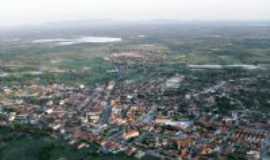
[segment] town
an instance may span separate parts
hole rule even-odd
[[[154,20],[148,21],[115,22],[107,20],[70,21],[45,25],[36,25],[24,28],[0,30],[0,160],[159,160],[270,160],[270,27],[270,23],[258,21],[252,22],[191,22]]]
[[[160,71],[158,76],[139,84],[129,80],[120,80],[126,75],[120,71],[116,71],[120,79],[116,81],[112,80],[104,84],[93,87],[88,87],[83,84],[77,86],[68,86],[64,84],[56,84],[42,85],[34,84],[9,87],[1,86],[0,109],[0,125],[22,129],[27,126],[33,129],[42,130],[50,135],[64,140],[70,145],[80,149],[89,147],[94,143],[100,146],[98,152],[103,153],[122,153],[139,158],[149,156],[158,159],[226,159],[230,156],[243,157],[250,160],[269,159],[270,137],[270,113],[247,108],[245,100],[239,96],[244,93],[259,94],[256,84],[269,82],[269,74],[262,74],[256,77],[247,75],[233,79],[219,79],[212,82],[208,81],[207,87],[203,88],[199,87],[190,88],[198,79],[192,75],[187,75],[179,73],[168,73],[164,75]],[[128,62],[126,58],[137,60],[142,57],[131,54],[122,54],[118,56],[114,55],[110,58],[121,57],[120,61]],[[269,88],[261,88],[260,94],[269,94]],[[261,103],[257,97],[253,96],[255,103]],[[112,61],[118,65],[124,63]],[[270,100],[264,103],[270,104]],[[192,72],[192,68],[187,70]]]

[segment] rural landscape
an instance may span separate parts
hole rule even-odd
[[[205,22],[201,23],[157,20],[146,23],[116,23],[108,24],[104,22],[93,25],[88,23],[81,25],[75,22],[63,24],[52,24],[28,28],[0,30],[0,160],[75,160],[218,160],[270,160],[270,22],[227,22],[217,23]]]

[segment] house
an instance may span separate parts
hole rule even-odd
[[[178,75],[176,76],[171,78],[166,81],[165,86],[166,88],[171,89],[176,89],[180,87],[180,83],[184,80],[184,76],[180,76]]]
[[[106,90],[111,91],[113,90],[115,86],[115,82],[114,81],[110,81],[108,84],[107,88],[106,89]]]
[[[194,140],[191,138],[186,138],[184,139],[176,140],[177,147],[178,149],[185,148],[189,147],[190,146],[194,143]]]
[[[126,140],[137,137],[140,135],[139,131],[135,130],[131,130],[127,132],[126,131],[123,135],[123,138]]]
[[[111,152],[115,152],[119,151],[119,150],[121,147],[121,145],[114,141],[107,140],[109,141],[105,140],[101,142],[101,145],[103,148],[104,149]]]
[[[169,126],[177,128],[186,129],[192,126],[193,124],[193,122],[191,121],[186,120],[180,121],[175,121],[168,119],[162,119],[159,118],[155,120],[156,124]]]
[[[260,160],[260,152],[253,150],[249,151],[247,153],[247,160]]]

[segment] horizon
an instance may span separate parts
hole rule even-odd
[[[33,29],[34,28],[43,29],[47,27],[52,28],[50,29],[57,28],[67,28],[65,29],[76,27],[74,28],[87,27],[92,27],[92,29],[101,26],[108,27],[116,25],[118,26],[149,25],[196,25],[201,26],[199,25],[214,26],[244,26],[242,25],[251,26],[262,26],[262,27],[270,25],[270,20],[188,20],[166,19],[151,19],[131,20],[125,19],[119,20],[115,20],[107,18],[107,19],[103,18],[105,19],[78,19],[66,20],[50,21],[41,23],[25,24],[18,25],[4,26],[0,26],[0,31],[8,31]]]
[[[149,21],[157,19],[169,19],[180,21],[270,21],[270,1],[264,0],[239,0],[236,2],[232,0],[206,0],[202,2],[198,2],[194,0],[189,1],[181,0],[170,0],[169,2],[164,0],[149,0],[145,1],[141,0],[134,1],[128,0],[111,0],[107,1],[103,0],[93,0],[89,1],[81,0],[71,0],[67,2],[63,0],[59,0],[55,1],[51,0],[30,0],[26,3],[18,0],[11,0],[2,3],[0,7],[0,20],[1,24],[0,28],[7,27],[16,27],[41,24],[52,23],[66,21],[78,21],[92,19],[103,19],[117,21]]]

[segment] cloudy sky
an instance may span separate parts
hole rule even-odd
[[[0,0],[0,26],[10,26],[26,24],[33,24],[59,21],[64,20],[109,18],[117,20],[166,19],[191,20],[270,20],[270,0]]]

